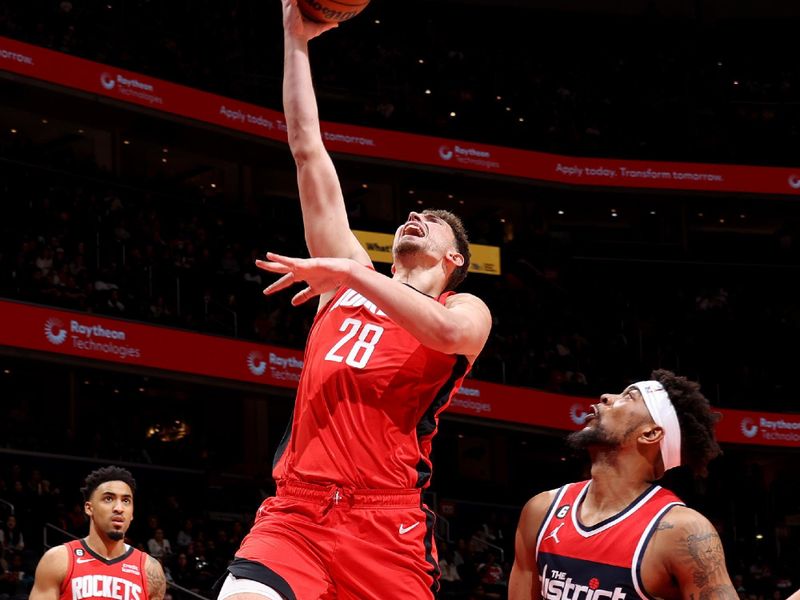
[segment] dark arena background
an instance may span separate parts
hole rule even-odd
[[[677,472],[665,484],[710,518],[721,534],[730,572],[742,600],[781,600],[800,585],[800,398],[796,379],[800,325],[800,64],[797,59],[800,4],[791,1],[659,0],[374,0],[362,14],[312,43],[312,61],[325,139],[340,174],[351,224],[384,273],[388,239],[410,210],[433,206],[462,214],[475,247],[474,268],[463,287],[485,299],[495,319],[490,341],[439,426],[428,504],[437,511],[439,558],[457,562],[460,581],[443,581],[442,598],[505,598],[519,512],[528,497],[586,475],[587,459],[566,449],[564,434],[580,426],[593,399],[666,367],[696,380],[723,417],[717,430],[724,452],[702,482]],[[268,249],[292,256],[306,255],[297,190],[281,109],[282,37],[279,0],[215,2],[204,0],[28,0],[0,3],[0,518],[3,532],[0,599],[26,598],[42,551],[87,531],[79,492],[82,476],[101,465],[129,467],[140,483],[129,542],[145,550],[159,528],[172,546],[162,559],[173,599],[208,598],[265,496],[273,494],[272,457],[288,423],[313,307],[292,308],[288,292],[265,298],[261,292],[271,279],[253,265]]]

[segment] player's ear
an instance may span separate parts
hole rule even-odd
[[[664,431],[662,427],[652,423],[643,430],[640,434],[639,440],[643,443],[650,444],[660,444],[660,443],[664,436]]]
[[[450,250],[447,254],[448,259],[458,268],[464,265],[465,260],[463,255],[455,250]]]

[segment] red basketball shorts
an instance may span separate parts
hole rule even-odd
[[[438,589],[439,569],[434,540],[434,514],[422,503],[419,490],[350,490],[293,482],[279,484],[277,496],[266,499],[258,510],[255,522],[228,569],[236,577],[252,579],[268,585],[290,600],[420,600],[434,598]]]

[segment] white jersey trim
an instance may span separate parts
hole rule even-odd
[[[625,509],[614,518],[600,527],[589,529],[585,528],[578,520],[578,510],[584,500],[591,482],[588,482],[577,496],[574,505],[571,510],[572,519],[575,530],[584,538],[588,538],[598,534],[606,530],[623,521],[633,514],[653,497],[662,488],[655,484],[652,489],[642,497],[633,505]]]
[[[640,574],[639,563],[643,556],[648,541],[653,529],[667,511],[676,506],[686,506],[681,502],[671,502],[664,507],[654,516],[641,535],[632,559],[631,570],[631,574],[634,587],[642,600],[652,600],[653,597],[648,595],[644,592],[644,587],[643,583],[640,579]]]
[[[540,545],[543,539],[544,534],[551,521],[553,516],[558,509],[563,498],[571,484],[561,487],[551,505],[551,506],[546,516],[539,529],[536,542],[534,559],[538,562],[538,557]]]

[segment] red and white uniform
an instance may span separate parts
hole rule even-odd
[[[654,600],[643,587],[641,573],[642,560],[648,543],[660,520],[673,506],[684,505],[678,497],[657,485],[652,485],[625,509],[616,515],[590,527],[582,525],[579,518],[579,510],[589,488],[590,481],[569,484],[559,489],[537,534],[536,558],[540,581],[542,598],[548,600]]]
[[[145,564],[148,555],[129,546],[124,554],[112,560],[108,560],[91,550],[84,540],[77,540],[65,544],[68,551],[68,563],[67,574],[61,586],[60,600],[148,600]]]
[[[405,489],[427,487],[431,473],[430,454],[431,440],[437,429],[439,413],[445,409],[470,367],[465,357],[445,354],[425,347],[407,331],[399,327],[374,304],[352,289],[342,289],[317,316],[311,330],[305,352],[305,365],[300,379],[289,439],[284,440],[275,463],[273,474],[276,481],[295,480],[309,483],[332,484],[355,489]],[[449,293],[434,300],[443,304]]]
[[[352,289],[340,289],[316,318],[309,336],[291,426],[276,455],[273,470],[278,496],[264,500],[255,522],[228,569],[233,576],[259,581],[279,591],[287,600],[315,600],[334,597],[340,600],[396,600],[433,598],[438,588],[439,567],[433,538],[434,514],[421,502],[421,490],[429,485],[431,441],[437,430],[439,414],[445,409],[470,367],[467,357],[432,351],[391,320],[380,308]],[[450,293],[429,300],[444,304]]]

